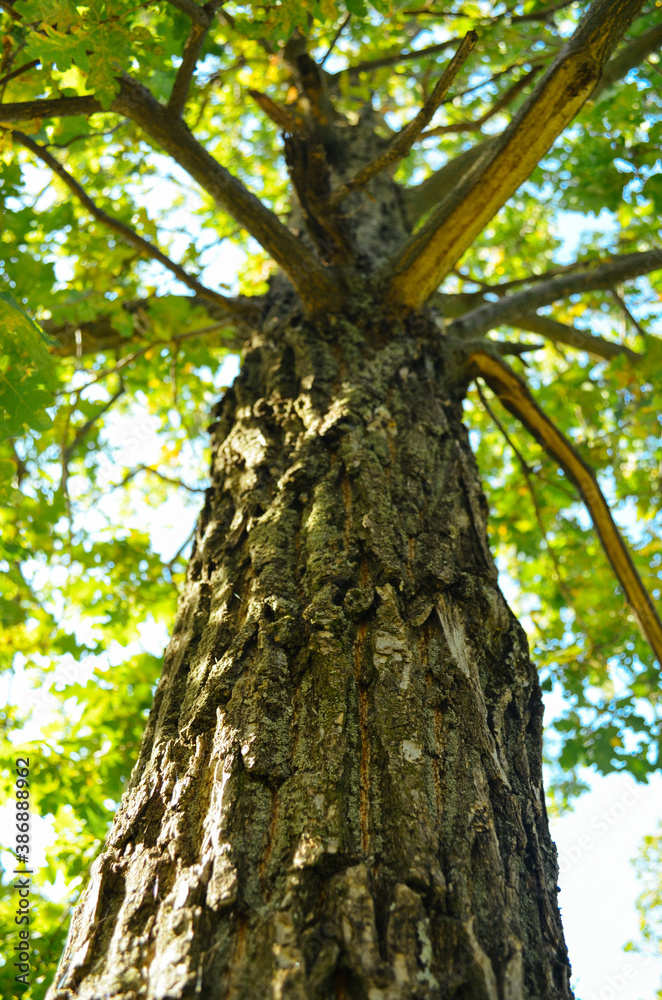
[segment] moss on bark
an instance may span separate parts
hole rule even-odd
[[[187,582],[141,753],[106,847],[78,908],[52,998],[164,998],[351,1000],[557,1000],[570,997],[567,959],[556,902],[557,858],[548,833],[541,774],[541,693],[523,632],[501,595],[487,541],[486,505],[460,412],[465,385],[433,320],[418,315],[403,327],[365,309],[314,323],[278,309],[254,335],[238,379],[216,409],[211,484],[201,516]]]

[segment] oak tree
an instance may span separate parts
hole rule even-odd
[[[662,549],[654,530],[660,504],[660,346],[650,327],[659,297],[662,251],[655,246],[662,185],[656,166],[660,136],[660,10],[642,1],[424,3],[292,0],[262,5],[189,0],[0,0],[4,27],[0,79],[4,287],[0,301],[4,598],[3,666],[59,688],[70,713],[51,724],[33,793],[58,830],[48,872],[79,881],[93,859],[49,998],[206,998],[530,1000],[570,997],[569,966],[557,905],[557,863],[542,790],[542,687],[565,698],[551,741],[561,798],[576,789],[580,764],[646,776],[662,764],[658,696],[662,627],[655,609]],[[188,559],[185,537],[168,560],[129,516],[137,492],[158,507],[178,487],[203,500]],[[51,979],[67,921],[45,895],[33,941],[40,997]],[[222,359],[241,353],[240,374],[213,405],[209,486],[199,468],[206,414]],[[176,584],[180,600],[165,659],[135,645],[144,621],[168,621]],[[499,587],[495,553],[526,594],[532,649]],[[592,234],[560,257],[569,211],[598,216]],[[157,418],[163,449],[150,459],[143,431],[126,423],[139,405]],[[134,458],[117,479],[111,459],[122,435],[134,436]],[[239,284],[228,288],[230,248],[242,253]],[[5,711],[4,732],[27,724],[16,704]]]

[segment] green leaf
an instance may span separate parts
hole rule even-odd
[[[54,363],[47,350],[43,331],[17,304],[8,293],[0,293],[0,434],[10,437],[23,433],[28,428],[40,430],[51,425],[52,419],[46,411],[46,407],[52,406],[57,385]]]

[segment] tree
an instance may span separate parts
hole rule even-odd
[[[492,490],[494,536],[540,601],[537,653],[547,687],[559,682],[568,695],[559,762],[572,783],[579,762],[646,775],[661,764],[656,699],[662,630],[649,590],[656,596],[660,542],[644,527],[633,559],[607,503],[635,496],[646,518],[658,512],[660,351],[645,325],[653,311],[662,259],[654,240],[662,187],[654,167],[659,136],[659,15],[638,0],[548,4],[476,3],[457,10],[286,2],[274,7],[118,0],[78,8],[69,0],[5,0],[2,122],[7,290],[2,371],[7,483],[7,663],[19,648],[47,672],[58,655],[93,659],[132,639],[141,616],[161,613],[184,549],[165,567],[135,529],[90,544],[90,524],[104,493],[104,424],[134,397],[177,414],[172,437],[200,432],[200,407],[222,352],[241,347],[241,373],[213,410],[211,471],[172,635],[135,767],[77,910],[50,997],[461,998],[569,998],[569,967],[556,900],[557,865],[543,800],[541,684],[523,630],[501,595],[488,534],[488,509],[462,410],[479,433],[478,464]],[[155,676],[155,658],[146,654],[64,687],[86,714],[59,732],[34,792],[66,831],[66,790],[87,824],[88,856],[104,832],[103,799],[119,797]],[[556,212],[612,212],[610,225],[566,264],[552,262]],[[204,254],[232,236],[254,255],[238,294],[228,294]],[[59,601],[34,592],[40,551],[62,566]],[[171,478],[157,462],[127,468],[122,484]],[[66,618],[71,600],[86,605],[97,632]],[[591,515],[604,556],[577,508],[580,497]],[[164,287],[164,269],[194,294]]]

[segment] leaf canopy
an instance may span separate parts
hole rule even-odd
[[[276,268],[270,241],[284,239],[274,222],[264,240],[244,184],[286,230],[291,191],[277,116],[297,116],[307,100],[296,61],[303,50],[324,72],[325,89],[336,113],[354,124],[368,115],[384,141],[415,117],[465,33],[476,31],[476,45],[433,119],[394,174],[421,226],[468,167],[518,112],[589,8],[586,2],[479,1],[445,8],[435,3],[285,0],[275,5],[151,0],[17,0],[2,5],[3,48],[0,58],[0,253],[3,271],[0,317],[0,434],[2,613],[0,656],[8,697],[2,716],[4,796],[11,801],[16,735],[41,756],[32,786],[34,809],[52,820],[55,838],[47,851],[44,888],[37,918],[35,999],[43,996],[62,946],[68,908],[103,837],[137,751],[188,550],[187,543],[206,480],[206,422],[242,340],[242,321],[257,309]],[[565,339],[534,338],[539,348],[513,361],[545,412],[596,473],[654,601],[661,591],[662,349],[659,338],[660,266],[595,287],[590,277],[596,263],[657,248],[661,205],[662,71],[659,8],[644,3],[583,108],[451,270],[431,303],[450,319],[567,273],[588,275],[579,290],[535,307],[539,318],[556,320]],[[638,630],[574,486],[508,410],[479,382],[464,404],[491,507],[490,537],[527,628],[545,691],[551,692],[550,759],[563,773],[554,787],[558,800],[578,788],[578,767],[629,771],[641,780],[662,765],[658,664]],[[507,314],[485,337],[514,344],[534,343],[522,315]],[[172,116],[172,150],[142,107],[138,83]],[[192,141],[209,178],[218,164],[243,186],[220,198],[224,173],[205,185],[191,174]],[[8,996],[14,980],[8,965],[0,967],[0,990]],[[5,944],[14,931],[8,902],[1,915]],[[61,164],[86,200],[34,148]],[[167,511],[172,528],[159,527]]]

